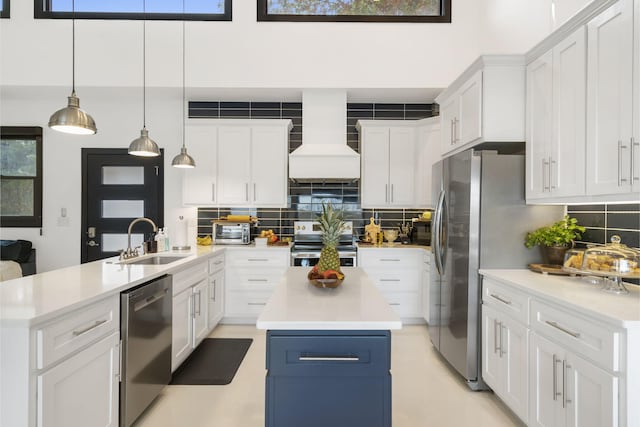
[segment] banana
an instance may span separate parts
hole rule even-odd
[[[208,235],[204,237],[197,237],[197,244],[200,245],[204,246],[208,246],[212,244],[212,237]]]

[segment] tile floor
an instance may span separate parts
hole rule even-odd
[[[433,350],[425,326],[406,326],[401,330],[392,332],[392,361],[393,389],[392,414],[394,427],[451,426],[497,427],[522,425],[491,392],[472,392]],[[250,326],[221,325],[212,332],[211,337],[250,338],[255,339],[231,384],[224,386],[167,386],[151,407],[141,417],[135,427],[221,426],[226,427],[264,427],[265,332]]]

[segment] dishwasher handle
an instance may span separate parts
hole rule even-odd
[[[159,292],[153,295],[148,297],[145,299],[134,304],[134,313],[154,303],[159,300],[163,299],[168,293],[168,289],[165,288]]]

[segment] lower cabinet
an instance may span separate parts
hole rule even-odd
[[[527,330],[525,326],[486,304],[482,306],[482,376],[484,380],[503,401],[523,420],[527,419],[528,413],[527,342]]]
[[[427,251],[423,255],[422,282],[422,312],[424,320],[429,324],[430,316],[430,304],[431,288],[430,284],[431,264],[431,253]]]
[[[114,333],[81,351],[59,364],[37,376],[37,425],[43,427],[91,427],[118,426],[119,397],[119,331]]]
[[[209,290],[207,261],[203,261],[194,266],[173,275],[173,299],[172,308],[173,312],[172,335],[172,373],[182,363],[209,333],[208,324],[208,294]]]
[[[389,331],[272,331],[267,331],[267,361],[265,426],[270,427],[351,427],[356,426],[391,427],[391,383],[390,364],[391,336]]]
[[[210,333],[215,328],[222,318],[224,314],[224,283],[225,279],[224,274],[224,270],[225,256],[223,252],[209,259],[208,300],[208,313],[207,328]]]
[[[619,425],[618,414],[618,378],[576,355],[569,350],[535,333],[531,333],[531,368],[530,372],[531,390],[530,402],[531,408],[530,426],[606,427]]]

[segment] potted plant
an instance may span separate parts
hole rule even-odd
[[[573,246],[573,241],[580,238],[586,227],[578,225],[576,219],[565,215],[563,219],[551,225],[540,228],[532,232],[527,233],[525,240],[525,246],[528,248],[539,245],[541,249],[544,261],[546,264],[562,265],[566,250]]]

